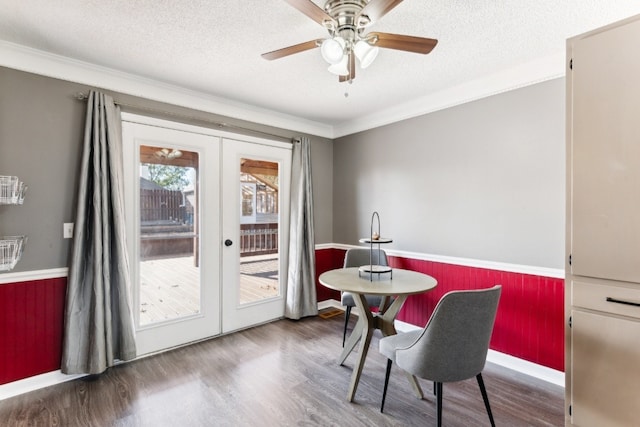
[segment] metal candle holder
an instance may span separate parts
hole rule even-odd
[[[392,280],[392,268],[389,266],[384,266],[373,263],[373,249],[374,243],[377,244],[378,254],[378,263],[380,259],[380,244],[386,243],[390,243],[394,240],[386,238],[382,238],[380,234],[380,220],[378,212],[374,211],[372,215],[371,221],[369,238],[360,239],[360,243],[369,243],[370,247],[370,261],[369,265],[359,267],[359,273],[369,273],[370,282],[373,280],[373,274],[375,273],[379,275],[385,273],[390,273]],[[374,234],[374,220],[377,220],[377,230]]]

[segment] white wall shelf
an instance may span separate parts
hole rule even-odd
[[[27,238],[26,236],[0,236],[0,272],[11,271],[20,259],[22,255]],[[0,175],[0,205],[22,205],[27,187],[17,176],[6,176]]]

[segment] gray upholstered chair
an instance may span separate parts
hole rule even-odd
[[[491,424],[495,426],[488,398],[481,373],[485,365],[502,286],[497,285],[491,288],[478,290],[453,291],[444,295],[438,303],[424,329],[382,338],[379,342],[379,350],[388,360],[381,407],[383,412],[392,362],[407,372],[417,377],[433,381],[437,400],[437,425],[441,426],[442,410],[443,383],[460,381],[476,377]]]
[[[347,250],[344,259],[344,268],[351,267],[358,267],[370,264],[388,266],[388,262],[386,254],[384,250],[376,249],[370,250],[370,248],[353,248]],[[345,343],[347,327],[351,312],[351,309],[356,305],[352,294],[344,291],[341,295],[341,304],[346,307],[345,312],[345,319],[343,335],[343,348]],[[367,302],[370,307],[376,306],[380,306],[382,300],[382,296],[376,295],[364,295]]]

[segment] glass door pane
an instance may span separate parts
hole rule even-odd
[[[239,289],[240,304],[249,304],[264,299],[280,296],[278,236],[279,222],[278,202],[279,194],[279,163],[247,158],[240,158],[240,172],[241,204],[239,225],[240,229],[240,278]]]
[[[198,187],[199,153],[168,147],[140,145],[139,181],[139,249],[139,326],[143,327],[154,323],[170,321],[199,314],[201,310],[200,255],[198,247],[199,242],[198,217],[199,219]]]

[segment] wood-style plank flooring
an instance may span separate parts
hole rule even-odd
[[[435,402],[431,383],[420,380],[426,396],[423,400],[416,400],[404,375],[394,365],[383,415],[379,411],[386,359],[377,352],[379,333],[374,336],[354,402],[347,402],[346,395],[356,354],[351,354],[342,367],[335,363],[341,349],[342,315],[325,319],[317,317],[297,321],[283,320],[195,344],[118,366],[97,377],[80,379],[0,401],[0,424],[4,426],[218,426],[435,426]],[[561,387],[488,363],[483,374],[497,426],[563,426],[564,391]],[[477,383],[472,380],[444,385],[443,426],[462,427],[489,425]],[[352,315],[351,327],[356,320]]]

